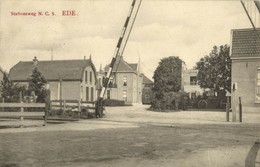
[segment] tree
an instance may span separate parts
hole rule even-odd
[[[176,104],[175,103],[179,97],[177,91],[178,93],[181,89],[181,83],[182,63],[183,61],[178,57],[171,56],[171,57],[166,58],[162,59],[154,73],[153,80],[154,78],[153,98],[152,96],[151,106],[152,108],[161,110],[168,109],[172,109],[176,108]]]
[[[18,101],[20,97],[20,91],[25,92],[26,89],[25,86],[17,84],[17,83],[15,84],[11,81],[9,77],[7,72],[2,70],[3,69],[0,69],[3,74],[3,79],[0,84],[0,89],[2,97],[4,98],[6,102],[11,102]]]
[[[170,92],[178,92],[181,88],[181,81],[182,63],[183,61],[177,57],[172,56],[167,58],[162,59],[154,73],[154,77],[153,75],[154,81],[154,89],[159,91]]]
[[[39,68],[34,68],[32,71],[32,73],[30,77],[29,79],[28,77],[28,82],[29,84],[28,89],[29,93],[30,93],[34,92],[37,97],[36,102],[45,102],[46,92],[45,87],[44,87],[47,82],[45,78],[44,77],[38,69]]]
[[[222,89],[226,90],[231,91],[231,61],[229,53],[230,48],[228,45],[220,46],[221,47],[214,46],[213,49],[209,55],[207,55],[200,59],[200,61],[196,63],[196,65],[195,69],[199,70],[197,77],[198,83],[199,84],[201,88],[209,88],[215,91],[221,90]]]

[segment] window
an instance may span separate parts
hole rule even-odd
[[[91,101],[94,101],[94,89],[95,88],[91,87]]]
[[[260,68],[258,68],[257,71],[256,86],[256,94],[255,99],[256,97],[256,102],[260,102]]]
[[[89,101],[89,87],[86,87],[86,101]]]
[[[127,101],[127,91],[125,90],[123,90],[123,100],[126,101]]]
[[[191,99],[195,99],[196,97],[196,92],[191,92]]]
[[[127,76],[124,76],[123,79],[123,86],[127,86]]]
[[[110,99],[110,90],[107,90],[107,99]]]
[[[88,80],[88,71],[85,71],[85,81],[87,84]]]
[[[92,71],[90,71],[90,83],[92,83]]]
[[[195,76],[190,76],[190,85],[197,85],[197,77]]]

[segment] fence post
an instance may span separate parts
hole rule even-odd
[[[61,112],[62,110],[62,100],[60,98],[59,102]]]
[[[226,121],[229,122],[229,96],[227,96],[226,110]]]
[[[45,101],[45,110],[44,121],[44,125],[42,126],[46,126],[47,124],[47,122],[49,114],[51,107],[50,94],[50,90],[47,90],[47,95]]]
[[[24,109],[22,106],[20,109],[21,114],[20,119],[21,123],[20,127],[23,127],[23,123],[24,117],[23,118]],[[20,99],[20,103],[23,103],[22,98],[22,93],[20,90],[19,95]]]
[[[78,113],[79,117],[81,113],[81,104],[79,99],[78,101]]]
[[[66,100],[64,98],[63,103],[63,115],[64,115],[66,108]]]
[[[237,99],[236,92],[237,91],[233,90],[233,94],[231,99],[232,101],[231,100],[232,110],[232,122],[236,122],[237,118],[237,115],[236,117],[237,113],[237,102],[236,97]]]
[[[239,119],[241,123],[242,121],[242,108],[241,97],[239,97]]]

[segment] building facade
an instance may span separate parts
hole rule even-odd
[[[91,59],[73,60],[60,60],[42,61],[38,61],[36,56],[33,61],[21,61],[11,68],[9,74],[10,78],[13,82],[18,83],[25,85],[28,85],[28,79],[32,72],[33,68],[38,68],[47,81],[51,92],[51,100],[74,100],[93,101],[97,99],[96,90],[96,85],[97,81],[96,74],[96,70],[94,65]]]
[[[260,34],[260,29],[255,30],[253,29],[238,29],[231,31],[231,50],[230,55],[231,53],[232,67],[232,90],[231,94],[232,98],[232,111],[238,111],[239,97],[241,97],[243,107],[260,107],[260,39],[256,33]]]
[[[199,84],[198,86],[197,80],[198,70],[192,69],[187,69],[183,71],[183,81],[184,91],[188,93],[190,98],[193,99],[203,94],[203,89],[199,87],[201,86]]]
[[[142,80],[143,76],[140,74],[139,67],[139,63],[137,64],[131,64],[127,63],[122,57],[117,60],[115,64],[115,68],[113,70],[111,75],[111,79],[109,83],[109,86],[106,93],[105,98],[109,99],[113,99],[122,100],[129,104],[136,103],[141,103],[142,101]],[[108,66],[106,67],[105,68],[105,75],[108,69]]]

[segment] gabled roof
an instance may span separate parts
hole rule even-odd
[[[38,61],[37,65],[33,65],[33,61],[21,61],[11,68],[9,74],[11,80],[20,82],[24,81],[28,81],[27,80],[31,74],[33,68],[37,67],[44,77],[49,81],[54,81],[62,79],[62,80],[66,81],[74,81],[78,80],[80,81],[82,80],[84,71],[86,67],[91,66],[92,66],[94,72],[96,77],[96,70],[90,58],[86,60],[66,60]]]
[[[137,63],[133,64],[132,62],[131,64],[128,65],[134,70],[137,71],[138,69],[137,70],[138,64]]]
[[[152,81],[147,77],[143,74],[143,82],[141,83],[146,84],[153,84],[153,81]]]
[[[246,29],[232,30],[232,32],[231,57],[232,59],[239,58],[252,58],[259,57],[260,59],[260,39],[256,33],[258,33],[260,37],[260,31],[259,27],[256,31],[253,29]]]
[[[137,64],[129,64],[124,60],[122,59],[124,58],[118,58],[115,63],[114,67],[113,72],[132,72],[136,73],[137,72],[136,68],[137,70]],[[109,67],[109,66],[108,64],[105,68],[105,71],[108,71]]]

